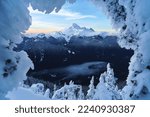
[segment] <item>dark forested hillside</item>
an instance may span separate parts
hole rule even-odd
[[[114,69],[115,75],[118,79],[118,81],[125,81],[126,76],[127,78],[129,61],[133,53],[131,50],[121,49],[117,43],[117,37],[115,36],[109,36],[103,37],[99,35],[91,36],[85,37],[87,36],[73,36],[71,37],[69,42],[66,41],[65,38],[61,37],[59,38],[55,38],[51,36],[47,37],[44,35],[40,36],[32,37],[24,37],[24,41],[16,48],[18,51],[23,50],[25,50],[34,63],[36,69],[28,71],[28,75],[36,78],[39,79],[56,83],[60,83],[68,82],[71,80],[73,80],[78,83],[86,85],[89,81],[88,77],[90,77],[93,75],[97,77],[96,80],[98,82],[99,75],[106,70],[106,63],[111,63],[111,65]],[[74,74],[73,72],[71,76],[66,70],[68,66],[69,67],[75,65],[80,65],[78,66],[79,68],[85,63],[91,63],[86,66],[86,67],[91,68],[89,69],[94,71],[89,74],[87,73],[88,71],[84,74],[80,74],[80,69],[79,70],[79,74]],[[104,62],[103,67],[98,68],[101,66],[98,62]],[[96,62],[97,63],[92,63],[92,62]]]

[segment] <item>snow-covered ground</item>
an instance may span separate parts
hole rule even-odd
[[[8,93],[6,96],[6,98],[7,98],[11,100],[49,100],[49,98],[42,96],[44,95],[34,93],[31,89],[32,88],[17,87],[19,88],[14,89],[13,91]]]

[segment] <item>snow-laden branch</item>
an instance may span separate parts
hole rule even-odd
[[[57,13],[65,3],[66,2],[72,3],[76,0],[27,0],[0,0],[0,99],[4,99],[7,92],[12,90],[13,88],[18,86],[19,82],[21,82],[26,79],[26,74],[30,68],[33,68],[33,64],[31,60],[29,58],[25,51],[17,52],[13,50],[16,45],[17,44],[21,43],[22,39],[21,34],[27,30],[31,24],[31,15],[30,17],[28,7],[30,3],[33,8],[33,9],[37,9],[46,13],[51,13],[54,9]]]
[[[119,42],[120,46],[128,49],[132,49],[134,50],[134,54],[131,60],[129,68],[129,74],[127,80],[127,84],[123,90],[122,93],[124,99],[140,99],[140,97],[144,97],[150,93],[150,52],[149,54],[150,46],[150,42],[149,44],[150,36],[150,11],[149,13],[150,7],[150,1],[148,0],[92,0],[98,7],[102,7],[106,12],[106,14],[110,17],[113,24],[120,32],[120,37]]]

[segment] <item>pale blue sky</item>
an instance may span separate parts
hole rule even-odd
[[[90,28],[92,28],[97,31],[113,31],[110,21],[105,15],[102,10],[99,9],[94,6],[90,1],[86,0],[77,0],[77,2],[73,4],[68,4],[70,3],[65,4],[61,10],[60,9],[59,13],[52,12],[51,14],[45,14],[38,11],[33,11],[32,8],[29,8],[31,12],[32,20],[32,24],[28,32],[33,33],[39,33],[43,32],[46,33],[54,31],[59,31],[64,29],[72,25],[72,23],[77,23],[78,25]]]

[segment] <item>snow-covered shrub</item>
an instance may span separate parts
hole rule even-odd
[[[77,98],[77,96],[79,93],[81,86],[77,85],[75,85],[71,80],[69,84],[70,85],[66,85],[66,84],[61,88],[56,91],[52,97],[53,100],[76,100]]]
[[[94,94],[93,99],[98,100],[117,100],[121,99],[120,91],[119,91],[117,86],[116,83],[116,78],[114,77],[114,73],[112,68],[110,68],[110,64],[108,64],[107,67],[107,71],[102,74],[101,75],[99,81],[100,81],[97,86],[95,92],[95,96]]]
[[[44,94],[44,85],[40,83],[36,83],[38,84],[32,84],[32,85],[30,89],[36,94]]]

